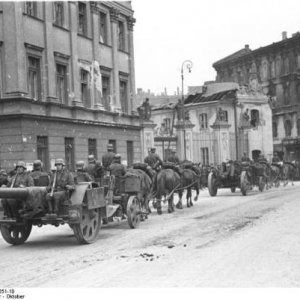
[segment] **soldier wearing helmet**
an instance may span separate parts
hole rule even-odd
[[[122,164],[121,163],[121,155],[119,154],[115,154],[112,162],[109,168],[111,175],[118,177],[124,176],[126,172],[126,169],[124,165]]]
[[[7,186],[8,181],[8,177],[7,172],[3,169],[1,169],[0,172],[0,187],[5,186]]]
[[[96,161],[95,156],[93,154],[89,154],[91,155],[88,155],[88,164],[86,170],[89,175],[94,179],[95,175],[95,171]]]
[[[169,162],[171,162],[178,165],[180,164],[180,160],[178,156],[177,155],[175,150],[172,150],[171,152],[171,156],[170,154],[166,161]]]
[[[69,192],[71,192],[75,189],[74,180],[72,174],[65,168],[65,164],[63,159],[56,159],[55,163],[56,171],[51,175],[50,184],[47,188],[48,192],[46,196],[46,200],[48,207],[49,212],[48,217],[56,217],[59,212],[59,208],[60,204],[69,199]]]
[[[150,148],[150,150],[148,156],[145,157],[144,162],[148,164],[151,168],[156,169],[157,169],[160,164],[161,166],[163,162],[162,161],[158,154],[156,152],[156,148]]]
[[[278,164],[280,161],[280,159],[278,155],[278,152],[275,152],[273,158],[272,159],[272,163]]]
[[[34,181],[34,185],[37,186],[48,186],[49,184],[49,175],[45,172],[43,171],[42,166],[42,161],[40,160],[35,160],[33,163],[33,170],[30,174]]]
[[[26,165],[24,161],[18,161],[16,165],[16,174],[11,177],[8,181],[7,184],[2,186],[3,187],[18,188],[22,188],[32,186],[34,185],[33,179],[26,171]],[[2,199],[2,203],[5,215],[9,217],[16,217],[19,215],[19,211],[23,208],[23,202],[18,199]]]
[[[81,182],[89,182],[93,181],[92,177],[89,174],[85,169],[85,165],[84,161],[77,161],[76,164],[76,172],[74,174],[74,180],[75,184],[77,184]]]
[[[260,163],[267,163],[267,160],[263,154],[261,154],[263,153],[259,154],[258,161]]]
[[[10,187],[23,187],[34,186],[33,178],[26,172],[27,168],[25,162],[23,161],[18,161],[15,168],[16,172],[16,174],[9,179],[7,186]]]
[[[108,144],[107,147],[107,153],[105,153],[102,157],[102,164],[105,171],[106,171],[110,168],[109,167],[113,161],[115,154],[113,151],[113,146],[112,144]]]

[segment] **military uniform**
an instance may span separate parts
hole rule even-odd
[[[113,174],[116,177],[120,177],[125,175],[126,171],[126,170],[125,166],[118,162],[114,162],[110,165],[109,169],[112,176]]]
[[[7,186],[8,180],[8,176],[6,172],[4,171],[6,170],[0,170],[0,188],[2,185]]]
[[[49,184],[49,175],[45,172],[42,171],[42,163],[40,160],[36,160],[33,164],[34,169],[33,170],[30,174],[34,181],[34,185],[37,186],[48,186]]]
[[[10,187],[17,187],[15,188],[21,187],[25,187],[34,186],[34,182],[32,177],[29,174],[24,172],[20,174],[18,173],[8,180],[8,182],[7,186]]]
[[[174,154],[170,156],[169,156],[167,160],[165,161],[170,162],[177,164],[180,164],[180,160],[178,156]]]
[[[155,169],[156,168],[163,163],[161,159],[158,154],[155,153],[153,149],[155,149],[156,148],[152,148],[151,151],[148,156],[145,157],[144,162],[148,164],[151,168]]]
[[[274,163],[278,164],[280,161],[279,157],[278,156],[274,156],[272,159],[272,163]]]
[[[113,152],[109,152],[105,153],[102,157],[102,164],[105,170],[108,170],[109,167],[113,161],[113,159],[115,155],[115,153]]]
[[[47,189],[52,192],[50,192],[46,195],[46,199],[48,206],[48,207],[50,214],[54,212],[56,214],[58,213],[59,207],[60,204],[65,201],[68,200],[68,193],[69,191],[73,191],[75,188],[73,176],[69,171],[65,169],[61,169],[56,171],[51,175],[50,184]],[[53,195],[50,193],[53,192]]]
[[[25,163],[23,162],[18,162],[16,166],[16,170],[20,167],[24,168],[23,169],[23,172],[18,172],[9,179],[7,183],[7,187],[14,188],[18,188],[34,186],[34,182],[32,177],[27,173],[25,172],[26,168]],[[2,203],[5,215],[9,217],[18,217],[19,215],[19,210],[21,210],[25,204],[24,202],[19,199],[2,199]]]
[[[89,174],[89,173],[84,170],[77,170],[74,174],[74,182],[77,184],[81,182],[89,182],[93,181],[92,177]]]

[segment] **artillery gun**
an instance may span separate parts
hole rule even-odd
[[[233,194],[236,190],[236,188],[240,188],[240,178],[241,172],[242,170],[239,162],[235,161],[226,164],[224,163],[220,166],[212,168],[208,176],[208,187],[209,193],[212,197],[216,196],[219,188],[229,188]]]
[[[28,238],[31,232],[33,226],[41,226],[50,224],[56,226],[67,224],[73,229],[75,236],[79,243],[84,244],[88,244],[95,241],[99,232],[101,225],[101,220],[106,214],[106,203],[104,195],[104,188],[89,182],[76,185],[74,190],[67,201],[60,205],[58,214],[55,216],[47,216],[48,211],[45,204],[45,200],[47,192],[46,187],[5,188],[0,188],[0,197],[3,201],[3,205],[0,208],[0,227],[1,233],[5,241],[11,244],[16,245],[23,244]]]

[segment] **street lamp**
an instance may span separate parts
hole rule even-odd
[[[183,114],[182,112],[183,118],[183,126],[184,142],[184,160],[186,160],[186,138],[185,123],[185,119],[184,102],[184,71],[185,69],[189,71],[190,74],[192,69],[193,65],[192,61],[188,60],[185,60],[182,64],[181,68],[181,72],[182,90],[182,96],[181,107]]]

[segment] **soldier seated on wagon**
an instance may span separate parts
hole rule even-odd
[[[110,172],[110,174],[116,176],[114,177],[119,177],[124,176],[126,172],[126,168],[121,162],[121,155],[119,154],[115,154],[112,162],[109,168]]]
[[[40,160],[35,160],[33,163],[33,170],[30,174],[34,181],[34,185],[37,186],[48,186],[50,181],[49,176],[46,172],[43,172],[42,167],[42,161]]]
[[[7,172],[3,169],[1,169],[0,172],[0,187],[5,186],[7,186],[8,180],[8,176]]]
[[[77,161],[76,164],[76,172],[74,172],[74,180],[75,184],[77,184],[81,182],[89,182],[93,181],[93,179],[85,169],[85,165],[84,161]]]
[[[2,187],[19,188],[34,186],[33,178],[26,172],[27,169],[24,161],[18,161],[15,168],[16,172],[17,173],[8,180],[6,185],[2,185]],[[17,217],[16,213],[19,213],[19,210],[23,209],[23,202],[18,199],[2,199],[2,203],[4,210],[5,215],[9,217]]]
[[[107,151],[102,157],[102,163],[104,170],[104,171],[108,171],[109,167],[113,161],[115,154],[113,151],[114,147],[113,148],[113,144],[108,144],[107,147]]]
[[[71,192],[75,189],[74,180],[72,174],[65,168],[65,164],[63,159],[56,159],[55,163],[56,171],[51,175],[50,184],[47,188],[48,193],[46,196],[46,200],[48,207],[49,214],[45,216],[50,217],[56,217],[59,211],[59,205],[69,199],[69,192]]]

